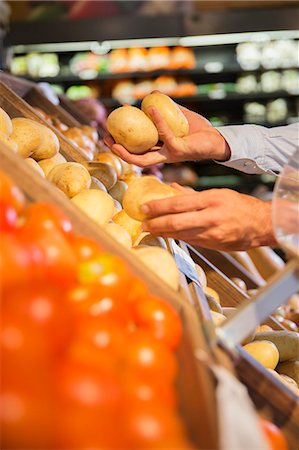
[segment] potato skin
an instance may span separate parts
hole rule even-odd
[[[151,120],[151,116],[149,112],[149,108],[153,106],[158,110],[164,119],[168,126],[176,137],[182,137],[186,136],[189,132],[189,124],[185,116],[175,102],[171,98],[166,95],[159,92],[155,92],[145,96],[141,104],[141,109]]]
[[[148,217],[141,210],[141,206],[145,203],[151,200],[155,200],[162,199],[175,196],[176,195],[180,195],[180,192],[165,184],[156,178],[152,176],[143,176],[134,179],[129,185],[124,195],[123,200],[123,207],[127,214],[131,217],[136,220],[143,221]]]
[[[107,119],[107,128],[109,132],[113,137],[116,143],[123,145],[128,151],[134,154],[141,154],[147,151],[157,144],[158,140],[158,132],[152,121],[148,118],[144,112],[137,108],[132,106],[122,106],[111,112]]]
[[[6,136],[10,136],[12,132],[13,129],[12,122],[8,114],[1,108],[0,109],[0,131],[4,133]]]
[[[292,359],[299,359],[299,333],[294,332],[290,331],[286,331],[282,330],[283,331],[275,331],[261,332],[257,333],[255,337],[255,341],[265,340],[270,341],[274,343],[278,349],[280,358],[279,357],[279,361],[282,362]]]
[[[42,169],[46,177],[53,167],[59,164],[61,164],[67,162],[63,155],[59,153],[56,154],[56,155],[50,158],[40,160],[38,163],[39,165]]]
[[[67,162],[54,166],[48,174],[47,178],[61,190],[70,198],[74,197],[76,195],[85,189],[89,189],[91,182],[91,178],[88,171],[85,167],[78,163],[72,162]]]
[[[2,143],[10,150],[14,153],[18,153],[18,144],[6,134],[0,130],[0,143]]]
[[[104,226],[111,220],[114,210],[114,205],[112,197],[108,194],[100,190],[96,189],[88,189],[80,192],[75,196],[71,200],[74,204],[82,210],[88,216],[98,224]]]
[[[40,129],[37,123],[31,119],[21,118],[13,118],[12,121],[13,129],[12,133],[10,137],[17,143],[18,147],[18,152],[22,157],[26,158],[32,155],[36,149],[40,146],[42,139]]]
[[[270,341],[263,340],[251,342],[247,344],[243,347],[248,353],[265,367],[268,368],[273,369],[277,366],[279,359],[279,352],[275,344]]]

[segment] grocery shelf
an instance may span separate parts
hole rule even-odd
[[[252,93],[248,94],[230,93],[225,94],[221,97],[207,94],[200,94],[191,96],[183,97],[178,97],[172,96],[172,98],[180,103],[207,102],[213,101],[214,102],[239,101],[246,101],[265,100],[272,99],[277,97],[282,98],[299,98],[299,94],[295,94],[284,91],[275,91],[270,93],[260,92]],[[99,99],[108,107],[117,107],[123,104],[117,100],[110,97],[104,98]],[[137,100],[132,104],[137,105],[141,104],[140,100]]]
[[[237,62],[234,64],[227,65],[223,70],[217,71],[211,71],[207,70],[202,67],[198,67],[193,69],[162,69],[150,71],[121,72],[117,73],[107,72],[99,73],[95,76],[81,77],[70,72],[66,73],[61,73],[54,77],[32,77],[29,75],[21,75],[25,78],[31,81],[38,82],[42,81],[52,83],[57,83],[70,82],[79,83],[97,80],[115,80],[127,78],[154,78],[162,75],[183,76],[206,75],[219,75],[236,74],[245,75],[253,73],[261,73],[273,70],[278,71],[299,69],[299,67],[286,67],[284,68],[280,67],[273,69],[269,69],[262,67],[252,70],[246,70],[241,68]]]

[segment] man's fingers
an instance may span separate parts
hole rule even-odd
[[[174,137],[173,133],[170,129],[160,113],[157,108],[151,106],[148,110],[153,121],[158,131],[160,140],[161,140],[165,143],[167,143],[171,141]]]
[[[198,211],[186,212],[179,214],[170,214],[163,216],[158,217],[144,221],[142,225],[144,231],[147,231],[156,235],[160,235],[162,233],[169,233],[169,236],[173,236],[173,233],[184,232],[189,231],[193,229],[199,229],[203,232],[211,227],[214,223],[212,215],[207,209],[203,211]]]
[[[141,167],[145,167],[161,163],[165,161],[165,157],[158,152],[159,151],[154,151],[146,153],[142,155],[137,155],[129,153],[124,147],[119,144],[114,144],[111,148],[112,152],[114,153],[122,159],[130,164],[134,164]]]
[[[186,193],[186,190],[184,190],[183,195],[176,195],[178,196],[162,199],[149,201],[142,206],[142,211],[149,216],[155,217],[169,214],[180,213],[191,211],[198,211],[206,208],[214,204],[214,194],[212,194],[212,191],[194,192]]]

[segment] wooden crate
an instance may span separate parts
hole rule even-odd
[[[195,313],[184,297],[178,294],[159,279],[154,273],[150,272],[136,260],[132,253],[121,246],[100,227],[89,218],[67,199],[65,195],[45,179],[41,177],[18,156],[3,147],[0,147],[0,169],[11,176],[24,192],[28,198],[34,201],[41,201],[54,203],[61,207],[71,219],[76,233],[94,239],[112,253],[119,256],[125,261],[132,271],[143,279],[151,292],[163,298],[175,307],[181,317],[184,327],[183,340],[177,352],[179,363],[178,392],[182,414],[184,418],[190,437],[196,448],[203,448],[213,450],[218,449],[218,437],[214,378],[206,365],[196,360],[193,353],[197,350],[205,350],[208,359],[213,357],[208,348]],[[21,116],[24,112],[24,102],[14,98],[14,105],[10,105],[8,101],[10,97],[1,97],[2,90],[0,85],[0,104],[10,115]]]

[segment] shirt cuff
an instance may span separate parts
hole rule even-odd
[[[225,126],[216,128],[225,139],[229,146],[231,151],[231,155],[230,159],[224,162],[216,162],[249,174],[260,174],[268,171],[265,167],[264,158],[265,160],[265,147],[262,133],[261,131],[262,127],[255,125],[241,125],[237,126]]]

